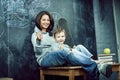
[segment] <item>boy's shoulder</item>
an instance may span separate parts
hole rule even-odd
[[[55,42],[56,43],[51,44],[54,46],[59,46],[59,44]]]

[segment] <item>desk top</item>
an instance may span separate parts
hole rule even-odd
[[[57,66],[59,67],[54,67],[44,68],[40,67],[40,69],[82,69],[82,66]],[[120,63],[113,63],[115,64],[110,64],[113,66],[120,66]]]

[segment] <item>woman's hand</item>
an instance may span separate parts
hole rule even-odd
[[[43,37],[44,36],[40,33],[42,32],[36,32],[37,37],[38,38],[36,39],[40,41]]]

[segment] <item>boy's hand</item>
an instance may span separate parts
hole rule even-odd
[[[63,49],[64,47],[64,45],[62,43],[60,46],[60,49]]]
[[[76,48],[76,44],[75,46],[74,44],[73,49]]]

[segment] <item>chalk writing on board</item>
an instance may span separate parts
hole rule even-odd
[[[4,33],[4,29],[1,29],[0,27],[0,39]]]
[[[32,1],[26,2],[27,7],[29,11],[29,14],[34,17],[38,12],[44,9],[45,10],[47,10],[51,5],[51,4],[50,0],[34,0]]]
[[[26,25],[29,25],[29,15],[28,15],[26,10],[24,9],[17,9],[16,11],[10,14],[8,12],[8,14],[7,18],[8,16],[7,21],[7,26],[10,27],[15,27],[22,28],[29,27]]]
[[[4,26],[0,26],[0,39],[3,34],[4,32]],[[3,19],[1,15],[0,18],[0,25],[3,24]]]
[[[50,0],[35,0],[31,2],[32,3],[28,5],[31,5],[29,7],[34,9],[37,8],[41,8],[48,9],[49,8],[51,4]]]
[[[28,10],[24,8],[24,1],[22,0],[13,0],[11,1],[9,0],[6,2],[10,4],[6,4],[6,11],[5,9],[6,17],[6,23],[8,27],[15,27],[20,28],[24,28],[28,27],[29,23],[29,19]]]
[[[55,20],[57,20],[61,17],[60,13],[56,12],[51,12],[52,15]]]
[[[56,12],[51,12],[52,15],[55,21],[55,27],[58,21],[61,17],[60,13]]]

